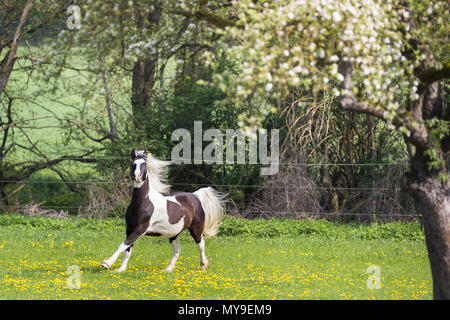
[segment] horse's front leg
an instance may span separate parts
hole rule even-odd
[[[124,254],[121,266],[120,267],[117,271],[118,272],[124,272],[126,269],[132,251],[133,245],[129,246],[124,252]]]
[[[131,254],[132,245],[143,235],[144,235],[147,229],[145,226],[141,225],[138,228],[129,234],[124,242],[120,244],[118,248],[112,256],[101,263],[101,267],[102,266],[108,269],[113,265],[121,253],[125,252],[123,261],[121,266],[117,271],[121,272],[125,271],[129,258]]]

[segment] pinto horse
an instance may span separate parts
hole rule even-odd
[[[224,211],[224,195],[209,187],[200,189],[192,193],[184,192],[177,192],[166,195],[171,187],[165,183],[164,176],[166,169],[172,162],[158,160],[143,150],[133,150],[131,154],[131,175],[133,182],[133,190],[131,202],[126,211],[126,239],[118,248],[112,256],[102,262],[101,266],[110,269],[121,253],[124,253],[123,260],[118,272],[124,272],[131,254],[133,245],[141,236],[145,235],[169,239],[173,249],[173,255],[169,265],[162,271],[169,272],[173,271],[181,250],[179,234],[187,228],[195,241],[200,252],[200,266],[202,270],[206,269],[209,263],[205,255],[205,246],[204,237],[212,237],[217,233]]]

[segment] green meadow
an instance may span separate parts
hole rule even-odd
[[[136,243],[126,273],[116,273],[122,258],[109,270],[100,267],[100,263],[112,254],[124,239],[125,226],[122,218],[97,219],[77,218],[63,219],[17,215],[0,215],[0,299],[209,299],[219,300],[248,299],[432,299],[432,283],[423,233],[418,223],[354,224],[340,224],[322,220],[309,220],[259,219],[253,220],[225,218],[217,236],[206,240],[206,253],[212,265],[205,271],[199,270],[199,254],[193,240],[186,231],[181,235],[182,251],[174,272],[168,274],[162,272],[171,258],[172,250],[168,240],[144,237]]]

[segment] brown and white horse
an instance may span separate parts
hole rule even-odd
[[[224,196],[210,187],[197,190],[193,193],[183,192],[177,192],[166,195],[171,187],[165,183],[164,176],[165,170],[172,162],[159,160],[150,155],[144,150],[133,150],[131,154],[132,161],[131,168],[131,175],[134,187],[131,202],[126,211],[126,239],[111,257],[103,261],[101,267],[110,268],[122,252],[124,255],[123,260],[118,272],[124,272],[132,251],[133,244],[143,235],[168,238],[173,248],[173,255],[169,265],[162,271],[169,272],[173,270],[181,251],[179,234],[187,228],[195,241],[200,251],[200,265],[203,270],[210,264],[205,255],[205,246],[204,237],[212,237],[216,234],[224,212]]]

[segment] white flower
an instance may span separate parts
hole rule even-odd
[[[333,55],[330,57],[330,61],[333,62],[335,62],[339,60],[339,57],[337,55]]]
[[[336,11],[334,13],[333,11],[332,18],[334,22],[340,22],[342,21],[342,17],[340,13],[341,12]]]
[[[300,66],[296,66],[293,70],[295,71],[293,72],[300,73],[302,72],[302,67]]]
[[[319,51],[319,58],[321,59],[325,58],[325,53],[324,49],[321,48]]]
[[[268,91],[269,91],[273,88],[273,84],[271,83],[267,83],[265,87],[265,90]]]
[[[325,78],[324,76],[323,81],[325,84],[329,82],[329,80],[326,76]]]
[[[342,82],[344,80],[344,76],[340,73],[338,73],[336,77],[338,81]]]
[[[338,65],[336,64],[332,64],[330,67],[330,72],[332,75],[336,75],[338,71]]]

